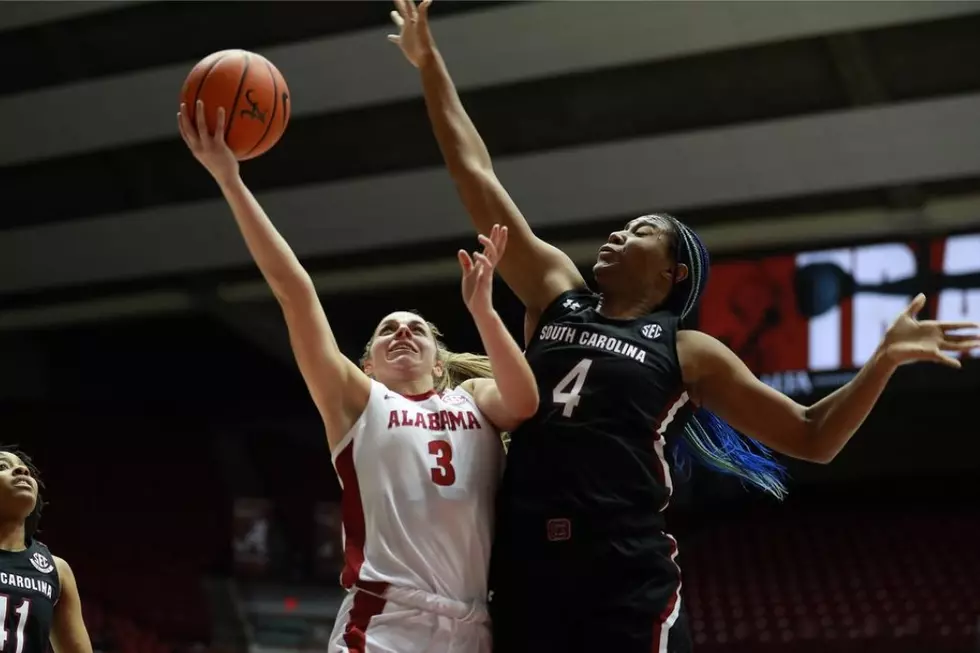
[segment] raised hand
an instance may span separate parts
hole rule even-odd
[[[400,31],[397,35],[391,34],[387,36],[388,40],[398,45],[410,62],[417,67],[421,66],[426,57],[430,55],[434,47],[432,37],[429,29],[427,13],[432,0],[423,0],[417,7],[414,0],[395,0],[396,11],[391,11],[391,18]]]
[[[926,299],[925,294],[920,294],[915,297],[906,310],[899,315],[887,331],[882,342],[883,351],[893,361],[899,365],[920,361],[931,361],[957,368],[961,367],[961,361],[943,352],[965,352],[975,348],[980,348],[980,334],[975,332],[980,328],[980,324],[969,322],[920,321],[915,318],[925,305]],[[969,334],[957,334],[952,332],[971,329],[974,333]]]
[[[178,125],[182,137],[194,156],[212,175],[220,183],[229,181],[239,174],[239,163],[234,154],[224,141],[224,134],[226,117],[224,107],[217,108],[216,128],[213,135],[207,130],[203,101],[197,101],[195,111],[195,117],[193,125],[188,114],[188,107],[182,103],[178,115]]]
[[[483,252],[474,252],[472,257],[464,250],[458,251],[458,257],[463,274],[462,281],[462,297],[469,311],[476,317],[487,315],[493,312],[492,297],[492,284],[495,268],[506,248],[508,228],[495,224],[492,229],[489,237],[481,234],[478,241],[483,245]]]

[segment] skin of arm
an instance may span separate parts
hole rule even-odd
[[[58,601],[55,606],[50,637],[50,641],[55,653],[93,653],[93,648],[84,621],[79,593],[73,572],[67,562],[63,559],[55,556],[54,560],[61,585],[61,591]]]
[[[542,310],[564,291],[585,287],[585,281],[570,258],[558,249],[537,237],[495,173],[488,150],[463,106],[440,53],[434,47],[421,59],[419,67],[427,110],[435,136],[459,195],[475,227],[482,233],[487,233],[495,222],[508,227],[511,234],[507,255],[500,261],[498,268],[502,277],[526,307],[532,323],[536,324]]]
[[[292,349],[305,382],[324,422],[331,450],[339,443],[366,406],[370,393],[370,378],[341,352],[318,297],[312,280],[288,244],[240,177],[238,161],[224,142],[225,113],[222,107],[218,109],[214,134],[209,133],[205,122],[203,102],[198,102],[196,109],[196,125],[192,125],[186,107],[182,107],[178,120],[181,134],[194,156],[213,176],[226,200],[252,257],[281,307],[288,329]]]

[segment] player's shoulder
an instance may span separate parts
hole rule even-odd
[[[63,575],[63,568],[67,563],[62,559],[52,554],[49,548],[43,543],[35,539],[30,544],[24,552],[24,557],[31,566],[38,571],[44,574],[50,574],[56,570],[58,576]]]
[[[587,286],[567,290],[556,297],[542,312],[542,322],[565,315],[581,312],[598,306],[600,296]]]
[[[451,388],[447,389],[439,394],[439,400],[443,403],[452,406],[476,405],[473,393],[476,384],[484,379],[471,379]]]

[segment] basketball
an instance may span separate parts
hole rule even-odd
[[[217,108],[225,108],[225,141],[240,161],[255,158],[266,152],[278,142],[287,127],[291,111],[289,91],[285,79],[276,67],[263,56],[243,50],[225,50],[210,54],[193,67],[183,84],[179,100],[186,106],[193,125],[197,100],[203,100],[208,130],[213,133],[217,120]]]

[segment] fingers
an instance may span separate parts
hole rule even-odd
[[[420,4],[418,8],[418,16],[420,21],[425,21],[427,18],[428,9],[432,3],[432,0],[423,0]]]
[[[497,253],[497,249],[492,239],[481,234],[478,237],[479,242],[483,245],[483,256],[490,261],[491,266],[498,260]]]
[[[208,145],[211,141],[220,145],[224,143],[224,136],[226,121],[226,113],[224,107],[218,107],[216,114],[216,122],[215,133],[211,135],[207,127],[203,102],[198,100],[195,107],[194,124],[192,124],[186,104],[182,103],[178,115],[178,126],[181,136],[191,149],[197,149]]]
[[[390,12],[390,16],[394,24],[400,29],[404,26],[404,20],[398,11],[394,10]]]
[[[923,308],[927,299],[924,294],[920,293],[912,300],[905,312],[906,315],[914,319]]]
[[[498,256],[497,260],[498,262],[503,255],[506,248],[508,237],[508,228],[505,226],[501,226],[498,232],[498,238],[496,242],[497,256]]]
[[[196,103],[196,109],[195,113],[197,133],[198,137],[203,142],[209,135],[208,129],[207,129],[204,105],[203,101],[199,100]]]
[[[403,0],[404,4],[407,9],[407,18],[414,21],[418,14],[416,5],[414,0]]]
[[[462,270],[464,275],[465,276],[470,274],[474,265],[472,260],[466,251],[462,249],[458,251],[458,259]]]
[[[410,19],[410,14],[407,5],[408,4],[406,0],[394,0],[394,2],[397,12],[402,19]]]
[[[945,333],[952,331],[962,330],[967,329],[972,330],[976,330],[980,329],[980,323],[968,322],[938,322],[937,326]]]
[[[484,247],[484,253],[494,266],[498,263],[506,246],[508,230],[496,223],[492,228],[489,237],[481,234],[477,236],[479,241]]]
[[[475,252],[473,257],[478,266],[490,270],[494,269],[494,265],[490,259],[483,253]]]
[[[935,361],[942,364],[953,368],[960,369],[962,366],[961,362],[957,359],[952,357],[945,354],[937,354]]]
[[[976,342],[980,342],[980,336],[973,334],[951,334],[947,333],[942,336],[943,341],[949,343]]]
[[[947,336],[944,341],[940,346],[941,349],[949,351],[969,351],[973,349],[980,348],[980,338],[972,336]]]
[[[225,124],[225,108],[219,106],[217,110],[216,125],[213,139],[216,143],[220,144],[224,142]]]
[[[178,127],[181,135],[186,144],[192,149],[196,148],[199,144],[199,140],[191,126],[188,116],[188,111],[185,103],[181,103],[180,110],[177,115],[178,121]]]

